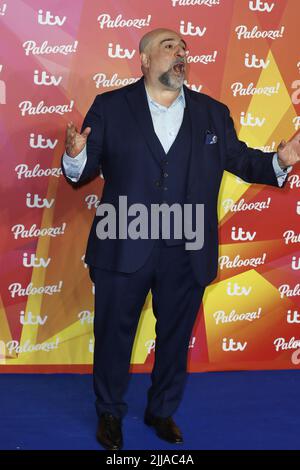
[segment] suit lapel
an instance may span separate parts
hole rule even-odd
[[[206,103],[201,101],[201,95],[197,95],[197,100],[195,97],[185,85],[184,87],[185,96],[186,100],[187,110],[189,114],[191,125],[191,151],[190,166],[188,174],[187,193],[190,194],[193,190],[195,184],[199,186],[199,179],[202,175],[199,175],[199,158],[200,160],[204,149],[206,130],[209,130],[209,117]]]
[[[155,132],[149,107],[144,84],[144,79],[142,78],[127,92],[126,96],[129,106],[136,120],[137,124],[141,131],[145,139],[153,157],[161,168],[162,163],[162,159],[165,155],[163,148]]]

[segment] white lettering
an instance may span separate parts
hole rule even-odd
[[[51,258],[48,258],[47,260],[41,257],[40,258],[36,257],[33,253],[32,255],[31,253],[30,260],[28,260],[28,254],[25,252],[23,255],[22,263],[24,267],[29,268],[38,268],[40,267],[47,268],[51,260]]]
[[[29,144],[31,148],[38,149],[46,149],[48,148],[53,149],[57,146],[58,140],[52,141],[52,140],[48,138],[49,139],[44,138],[41,134],[37,134],[37,138],[34,133],[30,134]]]
[[[259,126],[257,127],[262,127],[266,121],[266,117],[261,119],[257,117],[253,117],[251,113],[250,112],[245,115],[245,112],[241,112],[240,121],[241,125],[246,127],[249,126],[254,127]]]
[[[74,44],[60,45],[56,45],[54,46],[48,45],[48,41],[44,41],[41,46],[37,46],[36,42],[32,40],[28,40],[23,43],[23,47],[25,51],[27,57],[31,53],[34,55],[38,55],[59,54],[66,55],[77,52],[78,41],[74,41]]]
[[[61,235],[63,235],[66,227],[66,223],[62,223],[62,225],[57,227],[39,228],[37,228],[36,224],[33,224],[29,230],[24,228],[26,227],[22,224],[17,224],[12,227],[11,230],[14,234],[14,238],[18,240],[19,236],[22,238],[29,238],[47,236],[55,237]]]
[[[244,231],[240,226],[238,229],[238,233],[236,233],[236,227],[233,226],[232,228],[231,235],[231,239],[235,241],[253,241],[257,233],[258,232],[252,232],[254,233]]]
[[[45,16],[44,18],[44,13],[42,9],[40,9],[38,13],[38,23],[42,25],[46,25],[55,26],[53,25],[61,26],[64,24],[67,18],[66,16],[62,17],[52,15],[50,11],[46,11]]]
[[[96,84],[96,88],[98,88],[101,86],[105,88],[114,87],[119,87],[128,85],[132,83],[134,83],[140,79],[140,77],[136,78],[118,78],[118,74],[117,73],[113,74],[113,76],[109,78],[106,77],[108,76],[104,73],[98,73],[93,76],[93,80],[94,80]]]
[[[247,27],[248,26],[242,25],[238,25],[240,26],[236,27],[235,31],[239,40],[243,39],[241,38],[248,39],[259,39],[264,38],[264,39],[268,38],[274,40],[278,38],[282,38],[285,30],[285,26],[282,26],[280,30],[271,30],[267,31],[263,30],[263,31],[258,30],[258,26],[254,26],[250,32]]]
[[[270,197],[265,201],[252,202],[248,203],[244,201],[246,200],[242,198],[238,203],[234,203],[234,200],[229,198],[224,200],[222,203],[222,205],[226,213],[230,211],[232,212],[247,211],[251,211],[253,210],[261,212],[262,210],[269,209],[270,207],[271,199]]]
[[[285,240],[285,244],[287,245],[290,243],[300,243],[300,234],[296,234],[293,230],[286,230],[288,231],[284,232],[283,236]]]
[[[60,83],[63,77],[59,76],[58,78],[53,75],[48,75],[46,71],[42,71],[41,73],[41,77],[39,77],[39,71],[35,69],[34,74],[34,83],[38,86],[58,86]]]
[[[240,96],[247,96],[260,95],[271,96],[279,93],[280,85],[279,81],[275,86],[260,87],[260,88],[255,87],[253,82],[252,82],[245,88],[242,82],[236,82],[231,85],[231,89],[235,97],[239,95]]]
[[[19,342],[14,340],[15,341],[9,341],[6,345],[6,347],[10,355],[14,353],[18,354],[35,352],[37,351],[41,351],[48,352],[54,349],[57,349],[59,344],[59,337],[57,337],[55,342],[47,342],[40,344],[32,345],[28,339],[22,346],[21,346]]]
[[[291,289],[289,284],[282,284],[278,289],[280,293],[281,298],[284,298],[285,296],[290,297],[296,296],[300,296],[300,284],[296,284],[296,285],[293,289],[292,287]]]
[[[296,174],[292,175],[291,174],[288,178],[288,181],[290,185],[290,187],[292,190],[295,186],[295,188],[300,188],[300,176]]]
[[[15,170],[17,174],[18,179],[27,178],[41,177],[45,176],[48,177],[50,176],[59,177],[63,174],[61,168],[52,168],[42,169],[40,168],[40,164],[36,164],[33,168],[34,169],[29,169],[28,165],[26,164],[20,164],[15,167]]]
[[[131,51],[128,50],[130,49],[125,49],[121,48],[120,44],[116,44],[115,46],[111,43],[109,43],[108,46],[108,56],[112,58],[131,59],[132,59],[135,54],[136,50],[134,49]]]
[[[71,100],[69,105],[66,104],[62,105],[54,105],[48,106],[44,104],[44,101],[40,101],[37,106],[33,106],[33,103],[30,101],[24,101],[19,104],[19,107],[21,111],[21,115],[24,116],[27,114],[29,115],[50,114],[55,114],[64,115],[65,113],[69,113],[73,111],[74,102],[75,101]]]
[[[247,345],[247,341],[243,343],[234,341],[234,339],[230,338],[228,342],[227,339],[228,338],[223,338],[222,345],[223,352],[224,350],[225,352],[232,351],[244,351]]]
[[[148,15],[147,18],[133,19],[124,20],[122,14],[120,14],[113,20],[112,20],[110,15],[105,13],[100,15],[99,15],[97,19],[98,20],[100,29],[104,29],[104,27],[110,28],[114,28],[133,27],[139,29],[150,26],[151,16],[152,15]]]
[[[217,51],[214,51],[213,53],[205,55],[198,55],[194,56],[188,55],[187,59],[187,63],[201,63],[205,65],[209,64],[210,63],[215,63],[216,61],[217,53],[218,55]]]
[[[300,347],[300,340],[296,340],[295,337],[292,337],[288,342],[285,340],[286,339],[281,337],[274,340],[273,344],[274,344],[276,351],[283,350],[296,349]]]
[[[270,6],[267,2],[264,2],[260,0],[255,0],[257,2],[255,3],[254,4],[254,0],[252,0],[250,1],[249,2],[249,9],[253,11],[265,12],[270,13],[273,9],[275,5],[273,2]]]
[[[206,27],[201,28],[200,26],[193,26],[192,22],[187,22],[187,26],[185,28],[185,22],[183,19],[180,23],[180,31],[181,35],[194,36],[198,36],[202,37],[206,33],[207,29]]]
[[[235,282],[232,290],[231,282],[228,282],[227,285],[227,295],[234,296],[241,296],[243,295],[248,296],[250,293],[252,289],[252,287],[247,288],[245,287],[241,287],[236,283]]]
[[[48,316],[46,316],[43,318],[39,315],[33,315],[32,312],[29,312],[25,313],[25,311],[21,311],[20,314],[20,323],[23,325],[39,325],[43,326],[46,322],[48,318]]]
[[[33,283],[28,284],[24,289],[20,283],[13,283],[9,285],[8,289],[10,292],[12,298],[13,298],[17,295],[18,296],[41,295],[41,294],[52,295],[55,293],[57,293],[61,292],[61,290],[63,283],[61,280],[58,284],[53,285],[49,285],[37,287],[34,286]]]
[[[94,314],[88,310],[84,311],[81,311],[78,315],[79,320],[82,325],[86,323],[88,324],[92,324],[94,320]]]
[[[221,310],[217,311],[213,314],[213,316],[217,325],[220,323],[228,323],[242,321],[247,321],[252,322],[253,320],[260,319],[262,310],[260,307],[257,311],[253,312],[238,314],[237,314],[235,310],[232,310],[227,316],[225,312],[226,311]]]
[[[220,0],[171,0],[172,5],[173,7],[182,6],[205,6],[212,7],[220,4]]]
[[[29,208],[51,208],[56,200],[53,198],[49,200],[45,198],[41,198],[38,194],[31,195],[31,193],[27,193],[26,198],[26,206]]]
[[[85,201],[87,204],[88,209],[91,210],[93,208],[97,208],[99,206],[100,200],[99,200],[97,195],[96,194],[92,194],[87,196],[86,195]]]
[[[262,59],[258,59],[256,55],[254,54],[253,53],[250,60],[250,55],[251,54],[247,53],[245,55],[245,60],[244,62],[246,67],[249,68],[257,68],[257,69],[261,68],[266,69],[269,65],[271,60],[265,61]]]
[[[219,263],[220,269],[224,269],[225,268],[227,269],[245,267],[257,267],[257,266],[265,264],[266,258],[266,253],[264,253],[261,257],[246,259],[242,259],[241,260],[240,255],[235,256],[234,260],[233,261],[228,257],[230,256],[224,255],[219,257]]]

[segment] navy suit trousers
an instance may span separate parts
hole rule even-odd
[[[151,376],[152,384],[148,392],[147,411],[157,416],[167,417],[173,414],[180,403],[184,389],[186,375],[188,347],[192,331],[201,303],[205,288],[197,283],[193,273],[188,252],[186,252],[183,244],[176,246],[167,246],[163,240],[157,240],[152,251],[144,265],[138,270],[132,273],[125,273],[90,267],[90,274],[95,286],[95,308],[94,331],[95,338],[94,359],[94,386],[96,397],[96,409],[99,417],[105,411],[121,418],[127,413],[127,407],[124,398],[128,383],[131,353],[139,320],[147,295],[151,289],[153,312],[156,318],[155,362]]]

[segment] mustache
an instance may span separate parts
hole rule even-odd
[[[172,65],[173,68],[176,65],[183,64],[181,65],[186,65],[186,59],[184,58],[180,58],[176,59]]]

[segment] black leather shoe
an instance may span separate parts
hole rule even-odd
[[[144,418],[144,423],[149,426],[153,426],[156,432],[157,436],[171,443],[179,444],[183,442],[183,438],[180,430],[174,421],[172,417],[168,417],[166,418],[152,415],[146,412]]]
[[[117,418],[109,413],[103,413],[100,418],[96,436],[98,441],[104,448],[108,450],[112,450],[116,451],[121,449],[123,445],[122,427],[122,423],[121,419]]]

